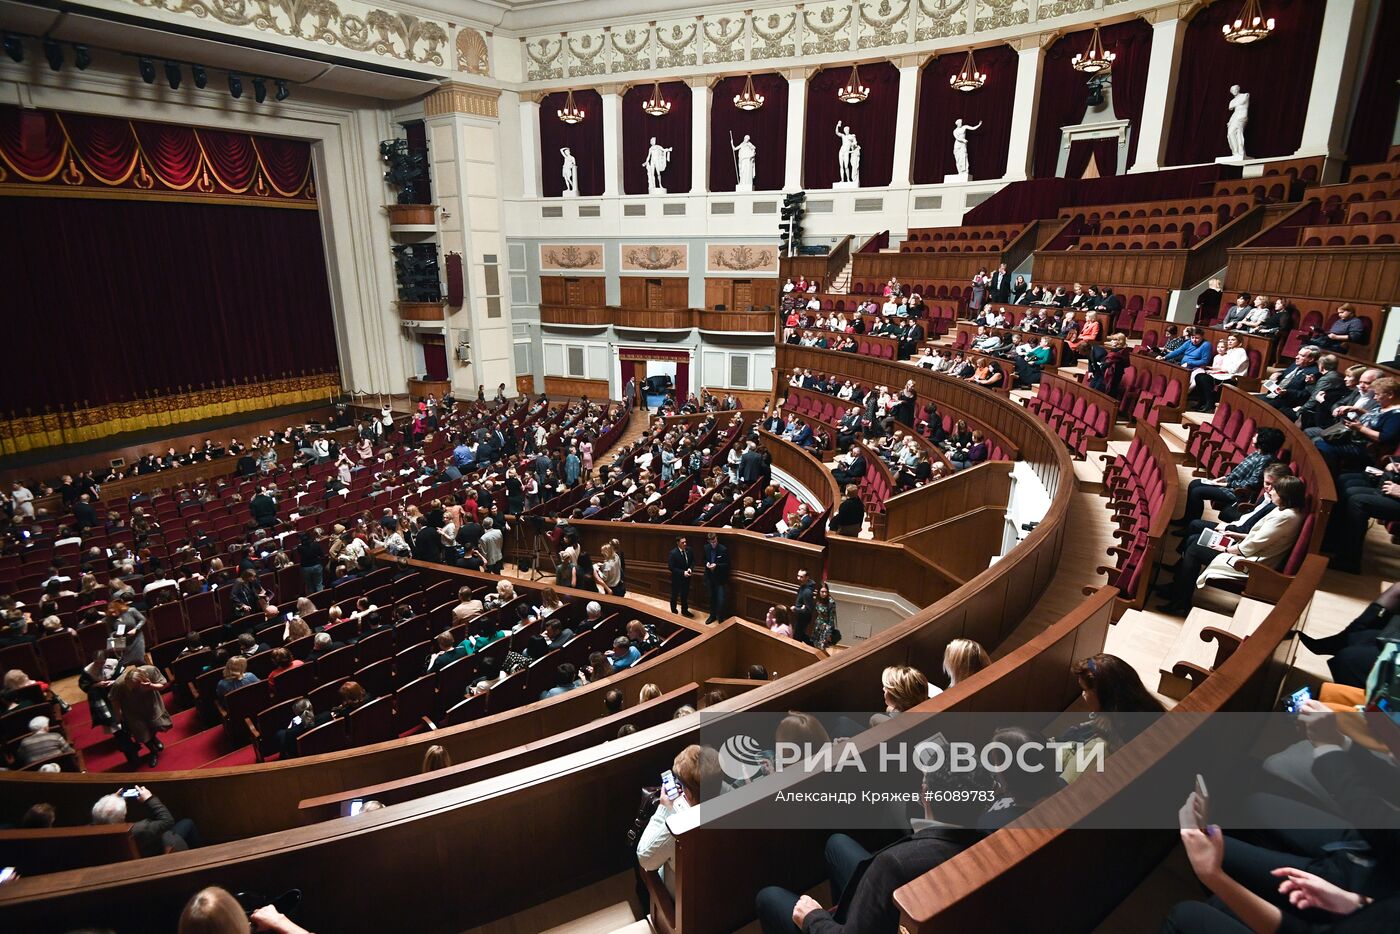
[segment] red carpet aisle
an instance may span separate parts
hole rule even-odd
[[[159,771],[196,769],[211,765],[217,760],[219,765],[239,765],[254,761],[252,746],[235,749],[220,726],[205,727],[200,723],[196,709],[190,708],[171,714],[172,729],[160,736],[166,747],[160,758]],[[82,752],[87,770],[91,772],[131,772],[122,752],[109,734],[91,724],[89,706],[85,703],[75,705],[63,721],[74,746]]]

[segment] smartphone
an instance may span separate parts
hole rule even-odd
[[[681,786],[671,770],[665,770],[661,776],[663,794],[674,800],[680,798],[682,794]]]
[[[1209,795],[1202,775],[1198,773],[1195,778],[1195,789],[1198,805],[1196,816],[1199,830],[1205,831],[1209,823]]]
[[[1366,466],[1364,469],[1366,474],[1377,477],[1383,476],[1383,471],[1377,467],[1371,466]]]
[[[4,867],[0,869],[0,884],[8,883],[19,876],[15,867]]]
[[[132,787],[123,789],[119,793],[122,798],[138,798],[140,793],[136,787]]]
[[[364,800],[362,799],[355,799],[350,802],[350,816],[354,816],[360,814],[363,808]]]
[[[1296,713],[1303,702],[1312,699],[1310,687],[1304,686],[1290,696],[1285,708],[1286,712],[1292,713]]]

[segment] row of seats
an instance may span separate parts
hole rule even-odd
[[[1035,395],[1025,401],[1026,407],[1049,425],[1078,459],[1084,459],[1090,449],[1101,449],[1105,446],[1116,418],[1117,408],[1113,400],[1076,382],[1044,371]]]
[[[1115,563],[1098,569],[1119,592],[1123,605],[1140,608],[1145,604],[1153,571],[1161,556],[1165,534],[1175,508],[1178,490],[1174,462],[1154,425],[1139,421],[1130,448],[1124,455],[1105,459],[1103,491],[1109,503],[1117,529],[1113,533],[1119,544],[1107,550]]]

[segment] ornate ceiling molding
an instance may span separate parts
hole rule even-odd
[[[425,115],[429,117],[451,114],[463,114],[494,119],[499,117],[498,102],[501,92],[497,89],[483,87],[451,81],[445,83],[426,98],[424,102]]]

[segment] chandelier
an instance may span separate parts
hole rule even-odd
[[[978,71],[975,61],[973,51],[969,48],[964,64],[958,73],[950,76],[950,87],[963,92],[970,92],[980,88],[986,83],[987,75]]]
[[[670,112],[672,104],[663,97],[659,85],[659,81],[654,81],[653,89],[651,97],[643,103],[643,108],[646,113],[655,117],[661,117],[666,115]]]
[[[1275,20],[1271,17],[1266,19],[1263,15],[1258,0],[1245,0],[1241,13],[1233,22],[1222,26],[1223,37],[1228,42],[1239,44],[1249,44],[1267,38],[1275,27]]]
[[[1095,24],[1088,48],[1083,53],[1074,55],[1071,62],[1074,69],[1090,74],[1107,72],[1111,70],[1116,54],[1105,49],[1100,34],[1100,28]]]
[[[576,106],[571,89],[567,93],[565,104],[562,109],[557,110],[557,115],[560,120],[567,124],[577,124],[583,121],[586,115],[584,111]]]
[[[734,104],[739,110],[750,111],[757,110],[763,106],[765,99],[761,94],[755,92],[751,74],[746,76],[744,86],[740,94],[735,95],[733,99]]]
[[[857,104],[866,100],[870,93],[869,88],[862,84],[858,72],[858,65],[853,65],[847,84],[838,91],[838,98],[847,104]]]

